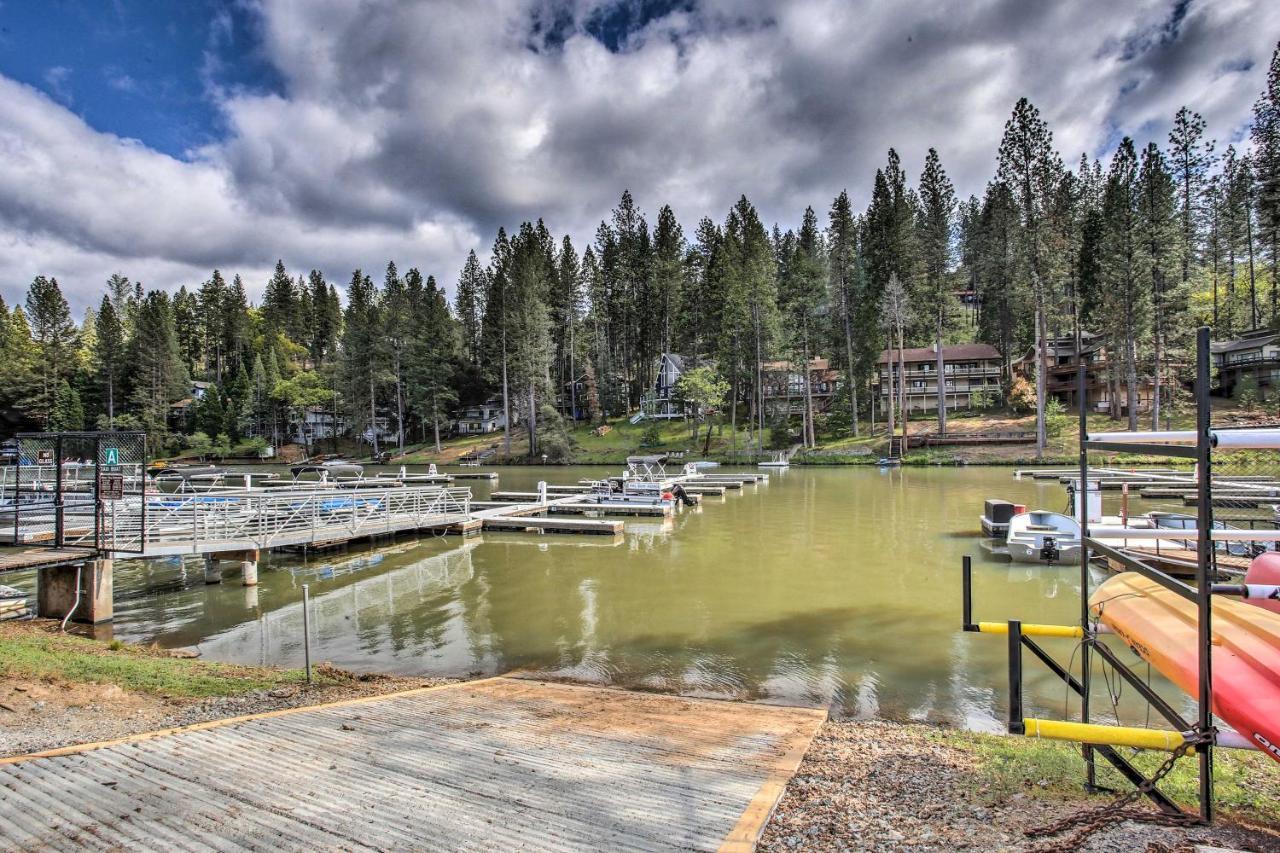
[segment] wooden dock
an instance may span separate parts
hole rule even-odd
[[[202,724],[0,761],[0,782],[8,807],[0,811],[0,836],[16,849],[317,849],[750,850],[823,720],[825,711],[695,699],[501,677]]]
[[[94,558],[95,552],[89,549],[21,548],[0,548],[0,573],[15,571],[45,568],[82,562]]]
[[[666,517],[672,515],[675,510],[670,505],[629,503],[608,503],[604,504],[586,503],[567,503],[548,506],[549,515],[588,515],[592,514],[646,517]]]
[[[499,479],[499,474],[496,472],[453,472],[452,475],[455,480],[488,480],[495,481]]]

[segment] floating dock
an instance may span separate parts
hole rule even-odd
[[[200,724],[113,741],[0,760],[0,783],[10,807],[0,810],[0,837],[21,849],[128,849],[165,851],[209,846],[218,849],[503,849],[750,850],[826,715],[820,710],[706,700],[500,677]]]

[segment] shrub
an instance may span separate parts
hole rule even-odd
[[[640,447],[656,447],[662,445],[662,433],[660,425],[657,421],[650,421],[643,431],[640,443]]]

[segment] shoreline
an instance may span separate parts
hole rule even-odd
[[[1109,801],[1107,796],[1086,796],[1080,788],[1081,764],[1073,745],[972,732],[946,726],[883,720],[828,719],[817,733],[766,825],[758,849],[769,851],[804,849],[1032,849],[1052,839],[1029,839],[1025,831]],[[0,755],[7,757],[259,713],[317,705],[468,680],[354,674],[320,663],[313,686],[302,683],[299,670],[224,665],[200,660],[180,652],[58,634],[56,621],[37,620],[0,625]],[[1098,832],[1082,850],[1131,850],[1156,842],[1174,848],[1191,842],[1258,850],[1280,847],[1280,782],[1265,755],[1235,753],[1220,762],[1223,818],[1212,827],[1183,829],[1128,822]],[[1192,790],[1189,779],[1170,776],[1170,793],[1179,799]]]

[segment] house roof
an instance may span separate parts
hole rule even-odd
[[[1261,332],[1248,334],[1238,339],[1219,342],[1211,342],[1210,347],[1211,352],[1215,354],[1258,348],[1274,343],[1278,337],[1277,333]]]
[[[993,346],[983,343],[972,343],[941,347],[944,361],[951,361],[971,359],[1000,359],[1000,354]],[[920,348],[907,348],[901,351],[906,362],[931,362],[936,360],[937,352],[933,346]],[[878,363],[888,364],[888,351],[884,350],[879,354]],[[898,357],[895,349],[895,362]]]
[[[670,362],[675,367],[677,371],[682,372],[685,370],[685,357],[681,355],[673,353],[663,353],[662,357]]]

